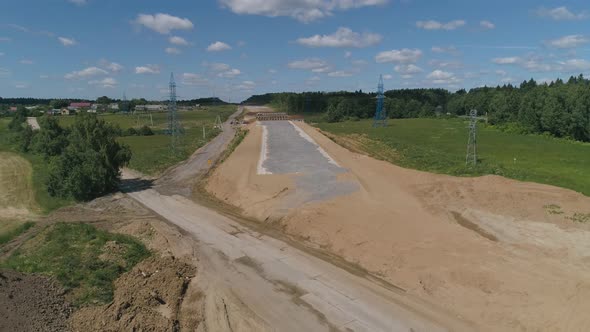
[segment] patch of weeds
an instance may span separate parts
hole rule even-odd
[[[569,219],[575,222],[582,223],[590,222],[590,213],[585,213],[587,214],[581,213],[576,213],[572,216],[566,217]]]
[[[26,242],[23,246],[14,252],[0,267],[9,268],[25,273],[38,273],[48,275],[56,278],[68,292],[70,298],[74,305],[79,306],[90,304],[104,304],[112,301],[114,288],[113,283],[121,274],[128,271],[135,265],[150,255],[148,249],[139,241],[129,236],[110,233],[86,224],[58,223],[49,227],[35,237]]]
[[[565,213],[562,211],[560,206],[555,204],[548,204],[550,205],[545,205],[544,207],[547,212],[547,213],[555,215],[560,215]]]
[[[26,222],[7,232],[0,234],[0,245],[6,244],[7,243],[13,239],[17,237],[32,227],[36,223],[32,222]]]

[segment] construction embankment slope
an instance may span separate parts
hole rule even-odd
[[[288,127],[276,129],[274,124],[251,124],[249,134],[238,148],[211,176],[206,188],[221,200],[236,206],[246,215],[283,230],[311,246],[336,254],[416,296],[445,308],[482,330],[587,330],[590,326],[590,318],[587,314],[590,304],[590,226],[573,220],[590,212],[590,198],[569,190],[544,185],[514,181],[500,177],[459,178],[410,170],[348,151],[330,140],[314,128],[302,123],[293,124],[295,133],[308,142],[294,147],[295,136],[281,139],[281,135],[291,135]],[[324,167],[316,159],[307,164],[308,143],[316,145],[317,150],[333,165]],[[294,155],[288,157],[282,156],[279,150],[283,147]],[[301,173],[289,168],[289,163],[302,166]],[[314,162],[322,168],[313,170]]]

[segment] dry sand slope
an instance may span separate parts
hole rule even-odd
[[[245,214],[267,222],[277,222],[287,233],[305,240],[310,244],[338,254],[411,293],[448,309],[477,326],[479,330],[578,331],[590,330],[590,226],[570,220],[573,215],[590,213],[590,198],[571,191],[544,185],[514,181],[494,176],[475,178],[457,178],[409,170],[348,151],[305,124],[298,124],[344,171],[337,175],[339,181],[358,184],[356,191],[319,200],[299,199],[306,189],[297,184],[302,174],[280,174],[260,175],[259,161],[263,131],[261,126],[253,124],[249,135],[225,163],[220,166],[210,178],[207,189],[221,199],[241,208]],[[294,155],[288,163],[302,157]]]

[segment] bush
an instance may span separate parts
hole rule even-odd
[[[50,195],[66,198],[72,197],[77,200],[90,200],[113,191],[117,188],[120,178],[119,169],[127,164],[131,158],[131,151],[127,146],[119,144],[116,140],[117,134],[116,128],[99,119],[93,114],[78,115],[68,135],[69,144],[60,156],[54,158],[51,163],[47,188]]]
[[[138,133],[136,129],[132,127],[130,128],[129,128],[125,131],[124,135],[127,136],[134,136],[138,135]]]
[[[154,135],[154,133],[150,127],[146,125],[143,125],[138,131],[138,135],[143,136],[150,136]]]

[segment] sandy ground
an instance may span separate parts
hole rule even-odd
[[[22,220],[33,217],[35,212],[38,208],[35,202],[31,179],[32,169],[29,162],[16,154],[8,152],[0,152],[0,223],[4,220]]]
[[[40,126],[36,117],[27,117],[27,122],[30,127],[34,130],[40,130]]]
[[[324,201],[306,203],[284,211],[284,201],[297,194],[296,175],[281,174],[257,175],[263,129],[253,124],[249,135],[224,164],[220,165],[210,179],[206,189],[222,200],[238,207],[247,215],[267,223],[273,223],[310,245],[338,255],[363,267],[411,294],[444,307],[481,330],[526,331],[581,331],[590,329],[590,317],[586,313],[590,307],[590,225],[572,222],[576,215],[590,213],[590,198],[572,191],[544,185],[514,181],[495,176],[476,178],[457,178],[409,170],[346,150],[305,124],[297,124],[311,137],[340,165],[348,170],[341,178],[359,183],[358,192]]]

